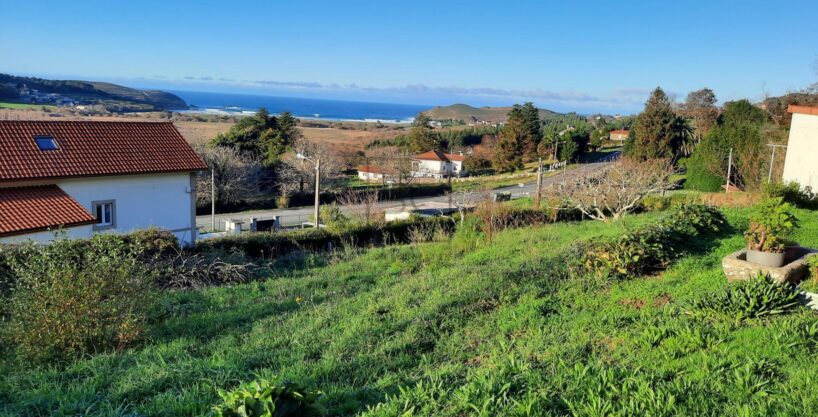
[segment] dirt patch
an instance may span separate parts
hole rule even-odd
[[[635,309],[638,310],[644,307],[647,303],[645,300],[639,299],[624,299],[619,301],[620,304],[624,306],[630,307]]]
[[[664,293],[653,299],[652,303],[654,308],[659,308],[673,301],[673,298],[668,293]]]

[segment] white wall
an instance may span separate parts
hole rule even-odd
[[[91,225],[84,225],[63,229],[59,229],[51,231],[43,231],[20,235],[4,237],[0,237],[0,244],[18,244],[33,241],[37,243],[46,243],[59,238],[66,238],[73,239],[90,237],[93,233]]]
[[[191,194],[191,174],[187,172],[179,173],[64,179],[47,182],[34,182],[13,184],[17,186],[45,184],[55,184],[76,200],[94,216],[93,201],[115,200],[115,228],[105,230],[100,232],[129,232],[134,230],[155,227],[172,231],[184,246],[194,241],[195,225],[194,207],[195,201]],[[67,229],[70,237],[90,237],[94,232],[92,226]],[[40,232],[35,234],[12,237],[18,240],[33,236],[38,239],[49,236],[51,232]]]
[[[783,175],[784,181],[796,181],[803,186],[810,186],[814,191],[818,191],[818,116],[795,113],[793,115]]]
[[[445,173],[448,173],[448,164],[442,161],[430,160],[413,160],[413,176],[419,177],[428,176],[439,176]]]

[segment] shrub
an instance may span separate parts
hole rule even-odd
[[[721,191],[726,182],[724,178],[714,175],[708,165],[713,163],[706,161],[710,157],[703,154],[707,152],[694,152],[693,156],[686,160],[686,180],[683,188],[707,192],[714,192]]]
[[[9,323],[3,330],[3,339],[13,346],[21,357],[37,361],[66,358],[102,350],[121,349],[129,345],[141,336],[147,308],[151,302],[150,290],[151,274],[138,259],[139,251],[118,235],[98,235],[90,239],[82,241],[61,240],[45,246],[27,244],[15,249],[8,258],[9,269],[14,277],[8,297],[4,304]]]
[[[727,223],[719,211],[711,207],[695,204],[684,204],[670,212],[656,224],[646,226],[624,235],[613,241],[583,244],[577,249],[581,254],[579,260],[581,269],[602,276],[621,279],[663,269],[688,246],[689,240],[703,234],[722,232]]]
[[[267,380],[262,379],[230,391],[219,390],[218,393],[224,403],[213,407],[213,414],[217,417],[298,417],[320,416],[325,413],[324,408],[315,402],[323,395],[320,391],[309,391],[291,382],[287,381],[281,384],[275,384]]]
[[[749,249],[767,252],[783,252],[786,245],[785,240],[798,225],[798,220],[792,212],[792,208],[789,203],[785,203],[782,197],[766,199],[760,203],[750,219],[750,225],[744,236]]]
[[[689,314],[701,317],[722,317],[731,318],[738,321],[787,313],[798,306],[798,292],[789,285],[776,283],[769,276],[759,273],[758,277],[730,285],[724,291],[712,293],[696,299],[692,302],[688,310]]]
[[[811,187],[801,187],[799,183],[794,181],[784,183],[770,183],[765,185],[763,189],[763,194],[768,198],[781,198],[785,202],[792,204],[798,207],[809,209],[818,209],[818,195],[812,192]]]

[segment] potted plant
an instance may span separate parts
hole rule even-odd
[[[747,261],[774,268],[783,266],[786,262],[786,247],[794,243],[787,238],[798,225],[798,221],[792,212],[792,207],[781,198],[770,198],[761,202],[756,211],[750,218],[750,224],[745,236],[748,246],[746,257]]]

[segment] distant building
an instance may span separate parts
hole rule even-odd
[[[379,181],[384,179],[385,175],[385,171],[379,167],[367,165],[357,167],[358,178],[365,181]]]
[[[195,211],[196,207],[195,173],[208,168],[171,123],[141,122],[39,121],[0,121],[0,238],[0,243],[17,243],[29,240],[45,243],[56,238],[55,231],[68,238],[86,238],[98,233],[123,232],[152,227],[171,231],[184,246],[194,244],[196,237]]]
[[[457,177],[466,175],[467,173],[463,166],[466,157],[461,154],[448,154],[438,151],[430,151],[412,157],[412,176],[417,177],[427,177],[440,178],[452,176]]]
[[[784,181],[795,181],[804,187],[810,187],[813,191],[818,191],[818,107],[791,105],[788,108],[788,112],[792,113],[792,123],[790,129],[783,174]]]
[[[620,129],[618,130],[612,130],[609,137],[611,141],[624,141],[628,138],[629,134],[629,130],[625,129]]]

